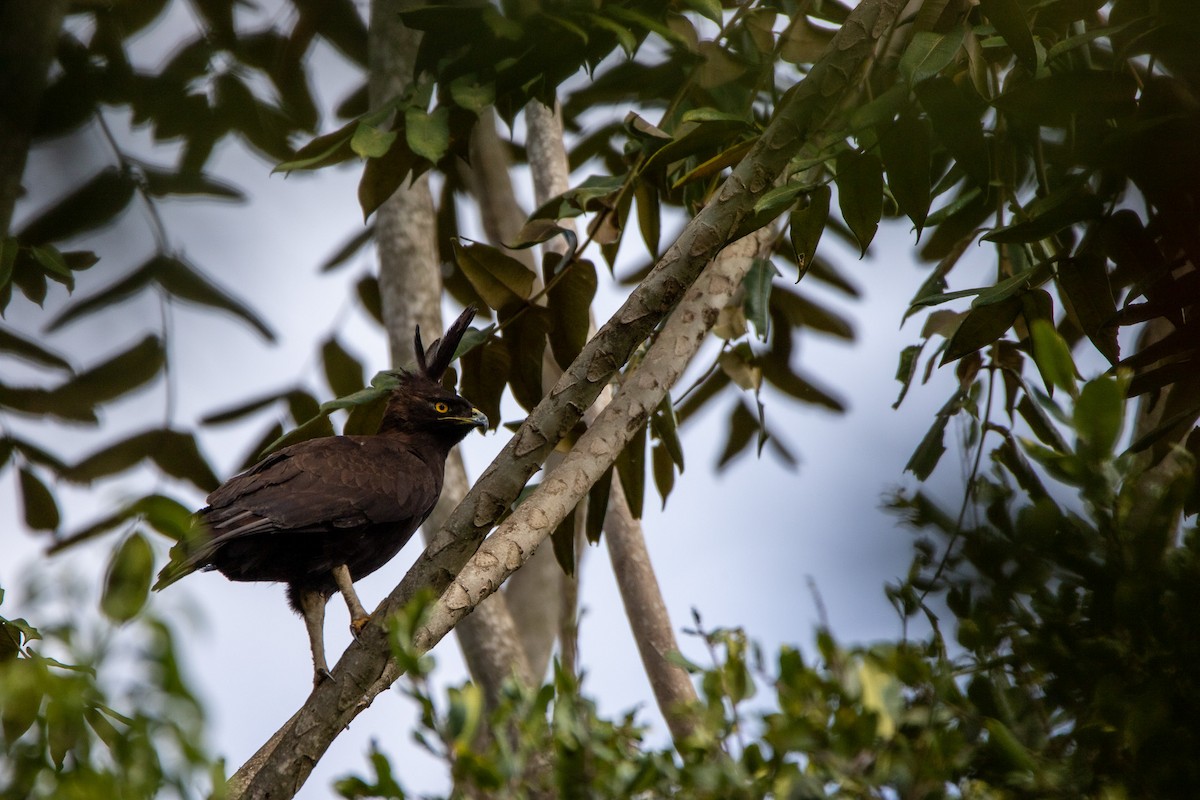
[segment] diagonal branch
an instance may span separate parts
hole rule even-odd
[[[625,303],[588,343],[554,388],[533,411],[454,513],[408,574],[376,610],[359,640],[352,644],[334,670],[334,679],[321,684],[275,739],[277,745],[254,766],[242,772],[231,796],[250,798],[286,798],[294,795],[337,734],[395,680],[395,667],[389,653],[385,625],[388,618],[426,586],[443,593],[557,442],[568,433],[622,364],[676,304],[773,183],[811,131],[831,113],[863,64],[871,57],[874,43],[895,19],[900,0],[864,0],[852,12],[807,77],[790,91],[756,144]],[[508,565],[485,547],[478,556],[502,570]],[[514,552],[499,553],[507,560]]]

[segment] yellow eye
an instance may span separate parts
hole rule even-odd
[[[446,413],[449,409],[448,405],[443,402],[437,402],[434,406],[436,412],[440,414]]]

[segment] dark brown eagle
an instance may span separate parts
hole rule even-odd
[[[390,393],[377,435],[333,436],[302,441],[271,454],[251,468],[227,481],[206,498],[209,505],[197,512],[199,533],[172,552],[173,560],[159,573],[156,591],[198,569],[217,570],[233,581],[272,581],[286,583],[289,605],[304,618],[311,644],[316,682],[329,675],[323,644],[324,605],[335,591],[342,592],[350,611],[352,631],[357,634],[370,618],[355,593],[352,582],[377,570],[397,554],[433,509],[441,493],[445,461],[451,449],[475,427],[487,429],[487,418],[457,393],[442,386],[441,380],[476,309],[468,307],[443,337],[424,350],[418,327],[414,342],[416,369],[398,373],[399,385]]]

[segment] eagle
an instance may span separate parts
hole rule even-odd
[[[487,429],[488,418],[454,390],[443,387],[442,379],[474,314],[474,307],[468,307],[441,337],[425,350],[418,327],[414,336],[415,370],[395,372],[399,385],[389,393],[378,432],[373,435],[345,435],[316,438],[282,448],[221,485],[207,497],[208,505],[196,513],[197,531],[172,550],[172,559],[161,571],[153,588],[157,591],[198,570],[216,570],[232,581],[285,582],[290,607],[304,618],[310,642],[316,683],[330,676],[322,639],[326,602],[336,591],[342,594],[350,611],[352,632],[357,635],[370,619],[352,584],[383,566],[398,553],[432,511],[441,493],[445,462],[451,449],[474,428]]]

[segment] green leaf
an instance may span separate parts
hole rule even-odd
[[[123,542],[110,561],[100,605],[105,615],[115,622],[120,623],[129,621],[144,607],[149,591],[153,569],[153,555],[150,545],[141,533],[134,533]]]
[[[1000,338],[1010,329],[1022,308],[1021,299],[1016,296],[1011,296],[997,302],[972,308],[964,318],[951,338],[940,363],[944,365],[991,344]]]
[[[944,441],[944,433],[949,420],[961,410],[966,399],[966,394],[960,390],[940,409],[934,422],[903,469],[914,474],[918,480],[925,481],[933,471],[945,450]]]
[[[174,297],[184,301],[224,311],[241,319],[250,325],[267,341],[275,342],[275,335],[265,321],[251,308],[235,298],[209,279],[197,267],[178,258],[160,256],[153,260],[155,280]]]
[[[684,0],[685,5],[692,10],[697,12],[716,23],[718,26],[722,24],[722,7],[719,0]]]
[[[364,370],[361,362],[352,355],[339,342],[333,335],[322,346],[322,362],[327,382],[337,396],[351,395],[364,387]]]
[[[364,220],[368,219],[403,183],[415,171],[420,159],[408,145],[407,137],[397,136],[391,146],[383,156],[370,159],[365,164],[358,188],[358,199],[363,212]]]
[[[557,277],[546,276],[548,308],[550,319],[549,343],[556,362],[564,369],[573,362],[587,342],[589,332],[591,303],[597,291],[598,281],[594,265],[589,260],[577,260],[572,263]],[[558,254],[547,252],[544,257],[544,269],[549,271],[558,260]]]
[[[24,225],[17,237],[25,245],[41,245],[74,237],[107,224],[123,211],[132,199],[135,191],[135,184],[131,177],[116,168],[108,168],[99,173],[82,186]]]
[[[641,519],[643,511],[646,469],[647,425],[643,424],[632,436],[615,461],[616,471],[631,514],[634,519]]]
[[[60,356],[48,350],[37,343],[19,334],[4,327],[0,327],[0,352],[8,353],[40,366],[67,371],[71,371],[71,365]]]
[[[64,404],[89,408],[115,399],[132,391],[149,382],[159,374],[165,363],[165,353],[161,342],[156,336],[148,336],[128,349],[85,371],[52,392],[52,399]]]
[[[908,84],[913,86],[935,76],[953,62],[961,47],[965,32],[963,26],[954,26],[948,33],[937,33],[930,31],[921,31],[914,33],[910,42],[900,60],[899,69]]]
[[[34,472],[22,466],[18,471],[25,523],[32,530],[56,530],[61,519],[57,501],[52,493]]]
[[[747,320],[753,325],[760,339],[766,341],[769,329],[769,310],[773,278],[780,273],[769,259],[756,259],[743,280],[744,299],[743,306]]]
[[[362,158],[377,158],[385,155],[398,135],[395,131],[378,128],[361,121],[355,130],[350,143],[351,149]]]
[[[586,526],[585,534],[589,543],[594,545],[599,543],[602,533],[603,525],[607,512],[613,474],[613,469],[609,468],[589,490]]]
[[[828,219],[831,191],[828,185],[823,184],[814,188],[808,193],[807,205],[798,208],[791,213],[789,223],[789,236],[799,267],[797,282],[805,275],[814,262],[816,249]]]
[[[212,491],[220,483],[199,451],[192,434],[168,429],[152,429],[133,435],[99,450],[64,471],[62,476],[76,483],[86,483],[125,471],[150,458],[167,474],[190,482],[206,493]]]
[[[921,104],[928,114],[937,138],[962,168],[979,187],[986,187],[990,179],[989,153],[983,130],[980,113],[969,103],[960,89],[948,78],[938,76],[918,84],[914,89]],[[931,218],[929,224],[934,224]]]
[[[371,224],[354,233],[332,254],[320,265],[319,272],[324,273],[329,272],[346,263],[373,239],[376,228]]]
[[[457,263],[480,297],[489,307],[497,311],[517,306],[530,297],[535,274],[515,259],[488,244],[452,242]]]
[[[503,341],[512,360],[509,376],[509,383],[514,396],[522,407],[530,411],[541,401],[543,394],[542,376],[543,360],[550,323],[547,312],[538,306],[527,306],[509,321],[503,331]]]
[[[666,447],[662,445],[657,445],[652,448],[652,470],[656,488],[662,501],[662,506],[665,510],[668,498],[673,488],[675,480],[675,465],[671,456]]]
[[[1038,124],[1061,126],[1068,125],[1076,114],[1096,118],[1111,118],[1131,116],[1136,110],[1137,81],[1129,74],[1087,70],[1089,71],[1056,72],[1035,80],[1006,85],[1004,92],[992,100],[995,107],[1007,113]]]
[[[452,80],[449,86],[451,98],[457,105],[478,115],[495,102],[495,84],[490,82],[479,82],[477,75],[462,75]]]
[[[448,150],[450,141],[449,108],[439,107],[428,113],[420,109],[410,108],[405,111],[405,134],[409,150],[435,164],[441,160]]]
[[[840,209],[843,217],[861,247],[860,258],[864,255],[877,230],[882,212],[882,199],[883,187],[882,164],[877,156],[872,153],[859,153],[849,150],[837,158],[836,167]]]
[[[892,406],[893,409],[898,409],[909,389],[913,378],[916,374],[920,354],[923,349],[921,345],[912,345],[904,347],[901,352],[895,377],[902,385],[899,396]]]
[[[551,534],[552,546],[557,561],[565,576],[571,577],[575,575],[577,558],[575,545],[576,535],[576,514],[573,509],[562,520]]]
[[[1100,460],[1110,458],[1122,432],[1125,415],[1125,382],[1115,377],[1103,376],[1084,384],[1073,411],[1073,423],[1079,439],[1081,454]]]
[[[879,138],[881,156],[887,171],[888,186],[900,209],[912,222],[919,238],[927,218],[931,202],[931,136],[927,123],[913,114],[903,114],[897,121],[882,132]]]
[[[152,284],[155,278],[155,268],[160,256],[155,256],[126,277],[91,295],[74,301],[65,306],[61,312],[47,324],[46,331],[53,332],[76,319],[103,309],[126,299],[145,287]]]
[[[1034,319],[1030,325],[1030,334],[1033,359],[1050,393],[1057,387],[1065,390],[1074,397],[1078,396],[1076,381],[1076,371],[1069,347],[1050,321],[1043,319]]]
[[[1000,243],[1024,243],[1037,241],[1048,237],[1066,228],[1082,222],[1099,219],[1104,211],[1104,202],[1078,185],[1057,192],[1031,205],[1028,210],[1029,218],[1011,225],[996,229],[982,236],[982,240]]]
[[[1056,274],[1056,281],[1061,299],[1069,312],[1100,353],[1112,364],[1116,364],[1120,357],[1120,348],[1117,329],[1114,319],[1117,313],[1116,304],[1105,261],[1102,256],[1089,251],[1059,263]]]
[[[1037,71],[1037,53],[1029,24],[1017,0],[980,0],[980,6],[983,13],[1012,50],[1018,61],[1032,74]]]
[[[651,430],[657,440],[664,446],[681,473],[684,469],[684,456],[681,442],[678,432],[678,422],[670,395],[666,394],[650,419]]]
[[[509,379],[511,362],[506,343],[498,338],[490,338],[481,345],[464,354],[461,364],[461,393],[486,415],[494,428],[500,424],[501,418],[500,404],[504,388]]]

